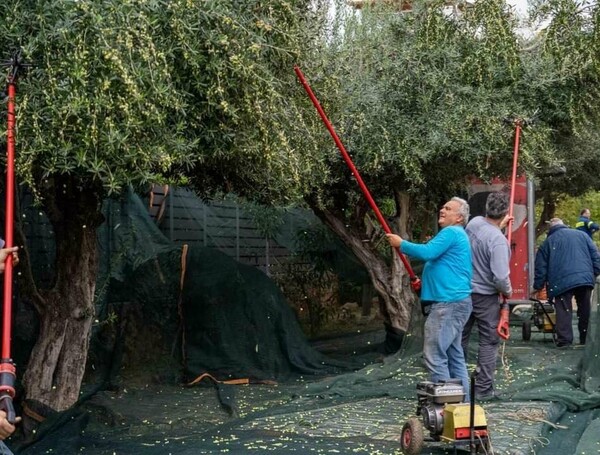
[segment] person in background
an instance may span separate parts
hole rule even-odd
[[[4,272],[6,266],[5,262],[8,256],[12,253],[13,261],[13,266],[17,265],[19,261],[18,251],[18,247],[4,248],[4,244],[5,244],[4,240],[0,239],[0,273]]]
[[[439,213],[438,223],[441,229],[427,244],[418,244],[403,240],[400,236],[386,233],[390,246],[399,248],[401,252],[415,258],[425,261],[422,278],[421,303],[428,306],[429,310],[425,324],[423,354],[426,367],[433,382],[455,378],[461,380],[465,394],[465,400],[469,401],[469,380],[462,345],[462,330],[471,313],[471,281],[472,277],[471,250],[468,237],[464,228],[469,218],[469,204],[464,200],[455,196],[443,206]]]
[[[3,441],[11,435],[15,430],[15,426],[9,422],[5,411],[0,410],[0,455],[13,455],[13,454],[4,443]],[[19,261],[18,254],[18,247],[3,248],[5,243],[4,240],[0,239],[0,273],[3,273],[6,267],[5,262],[8,256],[12,254],[13,258],[13,265],[17,265]],[[17,416],[17,423],[22,419]]]
[[[579,342],[583,346],[586,341],[591,305],[591,295],[594,285],[596,276],[600,275],[600,254],[588,234],[581,231],[567,227],[560,218],[553,218],[550,222],[550,228],[547,237],[538,250],[535,260],[535,275],[533,287],[536,293],[546,286],[548,297],[553,299],[556,315],[556,343],[558,347],[570,347],[573,342],[572,317],[573,308],[572,301],[574,296],[577,303]]]
[[[3,441],[11,435],[16,430],[15,426],[8,421],[5,411],[0,410],[0,455],[13,455],[13,453],[6,445]],[[17,423],[22,419],[17,416]]]
[[[466,230],[471,244],[473,267],[472,292],[471,296],[473,311],[463,330],[462,343],[464,354],[467,359],[469,340],[474,324],[477,324],[479,336],[477,363],[480,369],[475,382],[475,394],[478,400],[486,400],[495,398],[494,383],[496,362],[500,338],[508,338],[508,307],[503,308],[501,296],[508,298],[513,294],[509,274],[510,245],[501,230],[508,224],[509,199],[507,194],[502,192],[493,192],[488,195],[486,202],[486,216],[475,216],[467,225]],[[506,322],[506,333],[502,333],[501,314],[504,310]]]
[[[594,233],[599,230],[600,230],[600,226],[594,222],[590,220],[591,214],[590,209],[585,208],[581,210],[579,218],[575,226],[576,229],[584,232],[588,234],[592,239]]]

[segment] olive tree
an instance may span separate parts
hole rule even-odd
[[[292,199],[302,192],[302,175],[311,171],[317,161],[307,158],[294,147],[310,152],[315,145],[301,130],[303,121],[290,97],[295,83],[291,65],[311,46],[313,27],[318,25],[318,6],[295,0],[264,2],[255,1],[145,0],[15,0],[5,5],[0,21],[0,40],[7,55],[16,46],[34,67],[19,84],[17,153],[16,164],[18,179],[32,190],[51,223],[56,241],[55,279],[49,288],[40,290],[27,270],[22,271],[40,320],[40,333],[23,376],[26,398],[37,400],[55,410],[64,410],[78,400],[94,317],[94,296],[98,261],[96,230],[102,222],[101,203],[106,197],[117,196],[130,185],[141,188],[152,183],[196,184],[199,192],[230,191],[255,194],[257,199],[273,197]]]
[[[414,10],[407,14],[384,7],[363,8],[360,13],[351,12],[329,40],[323,58],[306,62],[306,74],[313,76],[314,88],[377,202],[392,201],[393,211],[387,213],[399,233],[410,237],[415,228],[424,231],[434,224],[430,217],[444,201],[455,195],[463,195],[471,179],[508,175],[511,169],[513,128],[502,121],[510,116],[529,117],[536,110],[528,95],[534,82],[524,63],[515,17],[504,1],[490,0],[462,9],[448,9],[445,1],[413,2]],[[326,185],[314,186],[307,200],[321,219],[346,242],[369,271],[375,289],[384,300],[390,326],[402,332],[408,328],[414,295],[409,289],[406,271],[396,257],[390,269],[389,248],[379,235],[373,235],[373,226],[377,224],[364,198],[331,143],[326,149],[325,160],[331,177]],[[548,125],[540,123],[528,129],[522,144],[520,164],[526,169],[545,167],[552,161],[555,153]]]
[[[535,73],[536,85],[529,95],[539,106],[539,119],[551,127],[552,140],[557,151],[556,162],[565,172],[541,172],[539,178],[539,194],[544,205],[537,231],[541,233],[547,225],[543,222],[555,216],[556,204],[561,195],[580,196],[590,191],[600,191],[600,183],[597,178],[600,168],[598,153],[600,146],[599,122],[600,74],[600,42],[598,38],[599,30],[600,8],[597,2],[582,2],[570,0],[539,0],[532,3],[532,22],[538,25],[537,32],[527,49],[527,63]]]

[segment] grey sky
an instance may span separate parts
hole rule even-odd
[[[520,14],[524,15],[526,14],[527,6],[527,0],[507,0],[507,3],[511,5],[516,7]]]

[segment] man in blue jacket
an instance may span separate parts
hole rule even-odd
[[[591,221],[590,216],[591,218],[591,212],[589,208],[585,208],[580,211],[580,216],[575,226],[575,228],[588,234],[592,239],[594,233],[599,230],[600,230],[600,226],[595,222]]]
[[[572,314],[573,310],[572,301],[574,296],[577,303],[578,327],[580,344],[585,344],[590,314],[591,302],[591,295],[594,285],[596,276],[600,275],[600,254],[589,236],[585,233],[565,226],[562,220],[554,217],[550,222],[551,226],[547,237],[536,254],[534,288],[536,292],[540,290],[546,285],[548,296],[553,299],[556,313],[556,325],[557,347],[569,347],[573,344]]]
[[[575,229],[577,229],[584,232],[592,238],[593,238],[594,232],[600,230],[600,226],[589,219],[592,215],[592,212],[590,212],[590,209],[583,209],[579,214],[579,218],[575,224]]]
[[[387,234],[388,240],[391,246],[400,248],[401,252],[426,262],[422,277],[421,302],[429,304],[430,309],[425,323],[423,354],[426,366],[430,374],[430,380],[436,382],[453,378],[460,379],[468,402],[469,396],[469,379],[462,346],[462,330],[472,311],[471,296],[471,284],[472,274],[471,251],[469,240],[464,228],[469,218],[469,205],[464,199],[454,197],[440,209],[438,223],[442,230],[426,244],[417,244],[404,240],[396,234]]]

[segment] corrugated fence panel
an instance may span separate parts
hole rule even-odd
[[[291,252],[271,239],[267,240],[253,223],[252,217],[246,214],[235,202],[225,201],[205,203],[190,190],[182,188],[171,188],[170,192],[167,197],[163,216],[159,225],[164,234],[174,242],[180,244],[186,243],[192,246],[196,245],[216,248],[233,258],[243,263],[259,267],[268,272],[270,266],[291,257]]]

